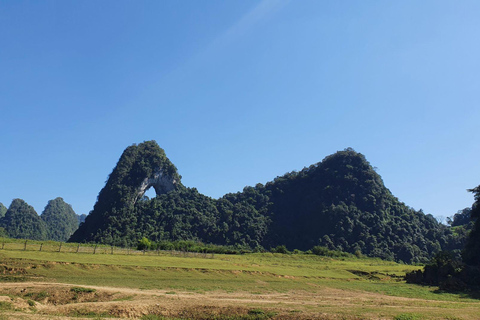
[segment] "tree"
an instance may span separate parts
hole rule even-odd
[[[150,240],[148,238],[144,237],[142,239],[138,241],[137,249],[140,250],[147,250],[151,248],[152,244]]]
[[[453,218],[448,217],[447,219],[447,223],[451,226],[453,227],[460,226],[468,224],[471,220],[471,208],[464,208],[466,209],[460,210],[453,216]]]
[[[468,190],[473,193],[475,201],[473,205],[470,213],[471,219],[475,221],[472,231],[470,233],[462,256],[465,263],[472,266],[476,266],[480,267],[480,210],[480,185],[475,188]]]

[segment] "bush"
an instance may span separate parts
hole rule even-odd
[[[330,250],[328,248],[321,246],[314,246],[311,250],[312,253],[316,255],[322,256],[335,257],[348,257],[352,256],[351,254],[344,252],[340,251]]]
[[[150,240],[145,237],[142,238],[142,239],[138,241],[137,249],[140,250],[147,250],[151,248],[152,246],[152,244]]]
[[[405,313],[394,317],[394,320],[419,320],[424,319],[419,315],[417,314]]]
[[[280,245],[275,248],[272,248],[271,251],[273,253],[290,254],[290,250],[289,252],[285,245]]]
[[[69,290],[76,293],[89,293],[94,292],[97,290],[95,289],[89,288],[77,287],[73,287]]]

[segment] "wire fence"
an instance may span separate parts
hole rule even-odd
[[[23,251],[59,252],[66,253],[97,254],[126,255],[142,255],[155,256],[166,255],[180,257],[193,257],[214,259],[214,253],[193,252],[178,250],[137,250],[137,248],[126,248],[122,247],[92,244],[69,243],[49,241],[43,241],[4,238],[0,238],[0,250]]]

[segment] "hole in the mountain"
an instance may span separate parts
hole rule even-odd
[[[148,197],[148,199],[151,199],[156,197],[156,195],[157,195],[154,187],[149,187],[146,191],[143,196],[143,198]]]

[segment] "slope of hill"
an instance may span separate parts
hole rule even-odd
[[[3,227],[9,236],[15,238],[21,238],[39,240],[43,240],[47,238],[47,233],[45,225],[32,206],[28,205],[23,199],[14,199],[8,209],[4,217],[0,221],[0,227]]]
[[[309,249],[318,244],[333,249],[408,262],[422,262],[451,242],[452,235],[448,228],[440,224],[431,216],[410,208],[393,196],[384,185],[382,180],[362,154],[348,148],[327,157],[322,161],[298,172],[288,173],[267,183],[244,188],[243,192],[228,194],[217,200],[202,195],[195,189],[185,187],[179,182],[180,178],[173,165],[153,140],[126,149],[101,192],[94,209],[70,241],[94,241],[118,245],[134,245],[142,236],[154,241],[194,239],[219,244],[233,244],[267,248],[285,245],[290,249]],[[152,199],[142,197],[146,189],[151,186],[157,188],[157,197]],[[155,173],[166,178],[155,186]]]
[[[0,202],[0,219],[4,217],[6,212],[7,212],[8,209]]]
[[[125,150],[109,178],[105,186],[100,192],[93,210],[86,218],[84,222],[71,237],[70,241],[80,242],[85,241],[93,241],[123,245],[128,244],[133,229],[136,235],[139,231],[136,225],[135,205],[149,187],[153,187],[158,194],[165,193],[174,189],[176,185],[180,185],[180,178],[175,167],[167,158],[164,151],[153,140],[136,145],[132,145]]]
[[[62,241],[68,240],[73,233],[78,227],[78,219],[72,207],[61,198],[57,197],[56,199],[50,200],[42,213],[41,217],[44,222],[47,229],[47,237],[49,240]]]

